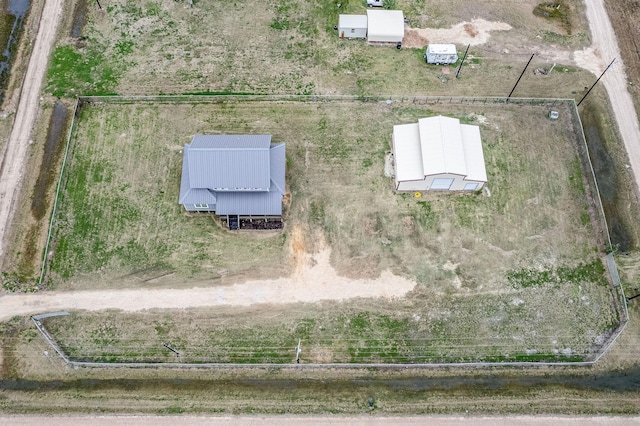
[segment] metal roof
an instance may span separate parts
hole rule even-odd
[[[392,42],[402,41],[404,34],[404,16],[402,10],[367,10],[367,36],[369,41],[394,41]]]
[[[483,152],[479,127],[474,125],[468,125],[462,124],[461,127],[465,159],[467,167],[467,180],[471,180],[483,182],[487,182],[487,176]]]
[[[466,176],[467,170],[465,159],[459,120],[454,118],[439,116],[434,117],[424,118],[418,120],[420,131],[420,140],[423,156],[422,156],[424,176],[446,173]]]
[[[188,159],[190,186],[194,188],[208,188],[217,191],[261,191],[268,190],[270,183],[270,160],[269,152],[271,135],[196,135],[190,144],[185,145],[185,155]]]
[[[419,127],[417,123],[409,123],[411,124],[395,125],[393,128],[393,150],[395,166],[395,175],[397,181],[423,180],[425,176],[422,165],[422,156]]]
[[[282,200],[286,187],[285,176],[286,158],[285,143],[270,144],[271,135],[197,135],[190,144],[185,145],[179,201],[180,204],[216,204],[216,214],[267,215],[281,215]]]
[[[427,176],[443,174],[453,174],[462,176],[467,180],[487,182],[487,178],[479,126],[460,124],[458,119],[440,116],[422,118],[416,123],[400,125],[395,125],[393,131],[393,142],[396,182],[423,179]]]
[[[242,148],[249,149],[265,149],[269,148],[271,140],[271,135],[264,134],[258,135],[204,135],[200,134],[194,136],[190,144],[192,148],[208,148],[227,149],[231,148],[238,149]]]
[[[217,199],[216,210],[216,215],[273,215],[278,216],[282,214],[282,195],[273,184],[268,192],[224,192],[218,193]]]
[[[275,185],[276,190],[282,195],[284,195],[286,190],[285,181],[286,152],[284,142],[279,144],[272,144],[270,151],[270,163],[271,181],[272,185]],[[270,189],[270,191],[274,189]]]
[[[367,28],[367,15],[361,15],[339,14],[339,27],[344,28],[342,27],[357,28]]]
[[[217,201],[216,194],[210,190],[206,189],[196,188],[188,189],[185,193],[181,193],[180,204],[204,204],[215,205]]]

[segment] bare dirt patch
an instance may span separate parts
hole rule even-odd
[[[512,29],[511,25],[500,22],[492,22],[481,19],[475,19],[468,22],[464,22],[453,26],[447,29],[423,29],[407,27],[403,44],[406,48],[421,48],[430,43],[436,44],[439,43],[469,44],[474,46],[487,43],[492,31],[508,31]]]
[[[203,306],[248,306],[256,304],[283,304],[301,302],[312,303],[324,300],[334,300],[338,301],[362,297],[374,298],[378,297],[389,298],[402,297],[414,288],[416,283],[409,279],[395,275],[388,271],[384,271],[375,279],[350,279],[338,275],[330,263],[330,250],[325,250],[314,254],[302,254],[303,266],[292,277],[273,280],[247,281],[241,284],[208,288],[173,289],[67,292],[41,292],[36,295],[11,295],[0,298],[1,312],[0,320],[6,320],[16,315],[26,315],[38,312],[59,310],[69,308],[92,310],[119,309],[126,311],[137,311],[156,308],[175,309]]]
[[[603,244],[595,235],[574,144],[570,112],[557,105],[562,117],[552,123],[545,107],[522,105],[462,104],[421,104],[415,101],[357,102],[334,100],[330,102],[220,102],[192,104],[91,104],[83,109],[66,175],[50,279],[58,288],[71,289],[139,286],[148,289],[40,295],[41,306],[30,306],[32,299],[7,298],[1,303],[17,303],[18,312],[71,307],[146,309],[153,307],[236,306],[324,302],[289,318],[292,324],[305,323],[312,314],[307,332],[323,338],[331,330],[331,351],[337,362],[389,360],[441,360],[554,357],[586,357],[613,320],[596,250]],[[225,232],[207,215],[184,215],[176,203],[181,157],[166,140],[186,141],[199,130],[272,133],[275,140],[287,142],[288,180],[292,196],[283,233],[263,237]],[[396,194],[383,172],[391,126],[434,114],[434,110],[481,126],[491,195],[458,196]],[[168,285],[207,288],[159,291],[151,288]],[[490,337],[492,345],[479,356],[477,346]],[[104,200],[87,212],[87,198]],[[371,329],[347,345],[352,332]],[[464,343],[451,346],[453,339],[464,339]],[[334,328],[323,328],[329,317]],[[403,336],[409,344],[400,344],[397,336]]]

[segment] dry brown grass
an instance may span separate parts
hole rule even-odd
[[[539,53],[542,65],[550,67],[552,63],[570,64],[570,50],[588,46],[588,32],[577,0],[564,2],[575,9],[573,35],[566,35],[561,25],[532,15],[537,2],[529,0],[508,5],[488,1],[469,3],[465,1],[405,1],[398,4],[415,28],[441,28],[478,18],[510,24],[513,30],[493,33],[488,43],[475,49],[474,56],[484,60],[479,73],[469,70],[460,84],[441,85],[438,67],[426,67],[422,59],[423,49],[374,48],[361,41],[340,40],[332,28],[337,22],[337,13],[364,13],[365,8],[356,1],[344,2],[339,10],[333,2],[303,2],[280,0],[259,8],[250,2],[218,3],[201,3],[192,8],[180,2],[136,4],[126,0],[111,2],[107,11],[90,10],[86,32],[90,39],[88,50],[94,47],[110,52],[103,61],[121,60],[115,68],[126,69],[112,89],[121,94],[144,94],[202,92],[301,93],[396,94],[461,94],[506,95],[530,53]],[[540,91],[537,87],[527,88],[523,80],[521,96],[567,96],[580,87],[574,76],[547,82]]]
[[[582,275],[560,284],[546,277],[521,284],[512,282],[509,274],[532,270],[541,273],[563,267],[578,271],[580,264],[597,262],[599,241],[589,216],[589,201],[584,191],[569,110],[560,106],[561,120],[548,121],[546,107],[480,104],[461,105],[341,101],[308,103],[275,101],[185,104],[85,105],[68,167],[61,203],[50,282],[58,288],[109,288],[134,285],[218,285],[253,277],[268,278],[278,274],[294,274],[305,261],[301,254],[331,247],[331,263],[341,275],[355,278],[375,277],[388,268],[419,283],[408,299],[392,302],[365,300],[348,304],[307,307],[307,311],[266,328],[256,346],[296,331],[296,324],[310,320],[309,340],[321,348],[315,358],[325,358],[329,346],[335,362],[385,360],[384,352],[366,353],[362,348],[389,340],[386,319],[390,314],[401,339],[429,341],[424,353],[417,356],[413,342],[392,360],[450,360],[547,354],[586,357],[614,322],[602,276]],[[257,239],[251,234],[231,234],[219,228],[207,216],[187,217],[176,203],[182,154],[176,148],[199,132],[272,133],[274,140],[287,142],[288,180],[291,196],[284,233]],[[420,199],[393,192],[391,183],[382,173],[392,125],[440,113],[481,125],[491,195],[425,195]],[[346,323],[370,324],[381,333],[374,342],[345,345],[354,330],[338,331]],[[230,314],[227,329],[241,335],[243,327]],[[142,276],[165,277],[148,284],[140,284]],[[496,339],[491,346],[477,349],[486,339]]]

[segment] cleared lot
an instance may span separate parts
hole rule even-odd
[[[597,229],[593,228],[567,109],[560,107],[561,121],[548,121],[545,107],[527,106],[429,104],[340,101],[314,102],[250,102],[84,105],[66,173],[49,283],[63,289],[114,287],[125,285],[221,285],[244,280],[294,276],[326,255],[339,275],[355,279],[374,279],[387,269],[417,282],[408,298],[390,301],[363,299],[348,303],[262,308],[257,315],[230,308],[203,314],[203,331],[223,341],[205,345],[221,347],[240,336],[254,348],[271,347],[272,353],[258,349],[243,361],[282,362],[290,357],[291,342],[304,335],[318,347],[312,358],[319,362],[433,361],[478,358],[499,359],[582,358],[603,339],[605,330],[614,325],[615,318],[598,253]],[[271,133],[275,141],[287,142],[288,183],[291,196],[283,234],[231,233],[220,228],[209,215],[188,216],[177,204],[182,144],[199,132]],[[481,125],[491,195],[430,195],[396,194],[383,171],[392,125],[439,113]],[[145,327],[157,319],[140,320],[114,314],[113,339],[120,339],[122,352],[112,356],[157,359],[157,352],[144,352],[158,338]],[[101,326],[106,317],[81,315],[74,326],[56,318],[61,334],[81,343],[76,353],[101,351],[88,336]],[[187,315],[172,314],[168,327],[184,340]],[[193,359],[231,360],[234,352],[212,353],[194,350]],[[136,341],[143,353],[126,355],[127,341]],[[207,339],[195,333],[190,348]],[[244,336],[252,323],[261,329]]]

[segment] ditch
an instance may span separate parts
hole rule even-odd
[[[622,253],[629,252],[638,246],[634,233],[634,224],[630,221],[633,215],[630,211],[629,202],[624,195],[625,192],[633,193],[633,188],[629,188],[624,176],[624,167],[613,151],[611,144],[605,133],[599,108],[592,103],[586,103],[580,114],[592,164],[596,177],[603,207],[609,230],[612,246]]]
[[[31,4],[31,0],[9,0],[6,2],[5,13],[0,18],[0,44],[3,50],[0,59],[0,103],[4,101],[5,92],[9,79],[13,56],[15,55],[20,37],[22,33],[24,23]]]

